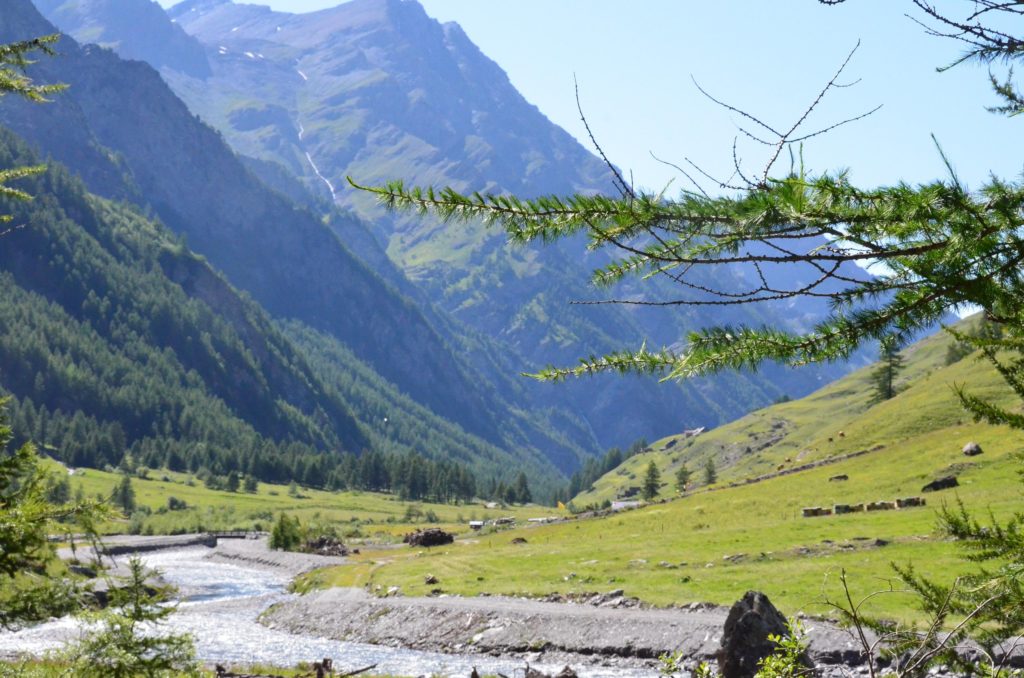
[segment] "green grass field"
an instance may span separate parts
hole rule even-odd
[[[739,421],[667,449],[668,439],[657,442],[652,451],[627,460],[625,474],[613,470],[577,501],[577,505],[612,497],[633,472],[638,480],[651,459],[662,469],[664,503],[603,517],[514,530],[460,541],[448,548],[414,551],[364,552],[356,564],[311,574],[301,586],[360,585],[400,586],[405,595],[424,595],[434,588],[461,594],[497,593],[535,595],[624,589],[626,594],[661,605],[706,601],[729,605],[749,589],[763,590],[786,612],[829,613],[824,598],[839,596],[838,574],[846,569],[854,593],[861,595],[892,585],[891,563],[913,563],[917,570],[946,582],[972,566],[961,558],[956,546],[937,534],[935,508],[960,501],[979,514],[1004,518],[1022,507],[1017,455],[1024,450],[1024,434],[969,421],[956,402],[949,384],[964,383],[1001,402],[1012,403],[1011,395],[991,369],[971,357],[946,367],[944,359],[949,338],[940,334],[907,350],[909,364],[903,378],[905,390],[891,400],[869,408],[870,385],[863,369],[805,399],[766,408]],[[894,500],[911,496],[926,496],[927,507],[811,518],[800,517],[802,507]],[[701,461],[708,455],[720,455],[720,483],[709,488],[698,485],[679,498],[670,481],[679,462],[689,464],[699,482]],[[747,485],[729,486],[730,482],[863,449],[874,450],[859,457]],[[916,618],[911,596],[895,593],[876,598],[873,612],[904,621]],[[960,488],[922,495],[922,485],[946,474],[958,474]],[[960,450],[968,440],[982,444],[984,455],[968,458]],[[425,585],[427,573],[439,578],[440,585]],[[846,474],[847,481],[829,481],[829,477]]]
[[[138,506],[149,509],[149,515],[141,516],[141,530],[148,534],[169,534],[189,532],[235,530],[269,530],[276,517],[283,512],[296,516],[305,524],[316,523],[334,527],[357,543],[363,540],[388,541],[426,523],[426,513],[433,512],[442,528],[457,532],[469,532],[468,521],[512,516],[519,520],[551,514],[552,509],[532,505],[487,509],[482,503],[457,505],[402,501],[396,495],[368,492],[330,492],[300,488],[297,496],[290,496],[288,486],[260,483],[256,494],[212,490],[185,474],[158,470],[148,472],[149,479],[132,478]],[[86,497],[108,497],[122,477],[118,474],[90,469],[79,469],[69,478],[73,493],[80,486]],[[126,518],[109,522],[101,528],[107,533],[122,533],[128,531],[131,522]],[[167,510],[169,497],[184,501],[188,508],[174,511]],[[68,472],[56,462],[47,462],[55,474]]]

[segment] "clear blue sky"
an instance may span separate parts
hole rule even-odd
[[[862,42],[843,79],[861,79],[858,85],[838,91],[811,117],[811,127],[824,126],[883,104],[875,115],[808,142],[804,150],[806,165],[815,170],[849,168],[856,182],[863,185],[932,179],[946,174],[929,134],[935,134],[962,178],[975,186],[991,172],[1007,178],[1018,178],[1024,165],[1023,120],[1010,120],[986,112],[983,106],[993,103],[984,68],[965,65],[940,75],[935,69],[959,56],[959,48],[950,41],[929,37],[903,13],[912,9],[906,0],[853,0],[836,7],[822,7],[814,0],[690,2],[675,0],[420,0],[431,17],[460,24],[473,41],[507,72],[513,84],[546,115],[589,146],[575,107],[573,77],[579,81],[582,103],[592,128],[613,162],[632,172],[638,184],[657,189],[679,173],[652,160],[650,152],[682,165],[688,157],[714,175],[726,177],[732,172],[732,148],[740,117],[713,104],[696,90],[692,77],[715,96],[755,114],[777,128],[787,127],[798,117],[858,41]],[[303,12],[339,4],[336,0],[265,0],[280,11]],[[752,171],[764,165],[765,149],[741,137],[738,148],[745,167]],[[955,12],[967,3],[939,2]]]

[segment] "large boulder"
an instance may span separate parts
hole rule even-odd
[[[981,446],[976,442],[972,442],[966,443],[962,449],[962,453],[967,456],[975,456],[979,455],[983,453]]]
[[[764,593],[749,590],[741,599],[732,606],[726,620],[720,648],[717,654],[719,673],[724,678],[752,678],[758,670],[758,662],[771,654],[777,647],[769,638],[770,635],[785,636],[788,632],[787,620],[774,606]]]

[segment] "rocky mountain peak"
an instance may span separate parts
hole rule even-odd
[[[62,0],[35,0],[36,8],[67,33],[88,37],[85,41],[113,49],[124,58],[147,62],[157,69],[167,67],[197,78],[207,78],[211,73],[204,47],[175,23],[170,21],[161,6],[152,0],[81,0],[75,3]]]

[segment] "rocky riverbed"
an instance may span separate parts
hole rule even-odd
[[[345,562],[345,558],[269,551],[265,539],[221,539],[215,547],[187,546],[178,538],[118,538],[118,551],[125,552],[137,544],[147,565],[161,569],[163,578],[181,590],[182,602],[172,622],[174,629],[195,634],[199,656],[207,661],[275,663],[285,665],[330,656],[346,665],[379,664],[379,671],[402,675],[468,675],[470,668],[509,674],[527,663],[552,672],[568,663],[582,676],[618,678],[657,675],[658,655],[681,651],[692,660],[711,659],[718,650],[728,609],[709,605],[664,609],[649,608],[614,591],[568,599],[557,596],[544,600],[486,596],[471,598],[444,596],[422,598],[382,597],[360,589],[332,589],[299,596],[286,593],[287,583],[298,573]],[[811,659],[830,674],[856,666],[860,657],[859,646],[849,633],[823,621],[808,619],[804,621]],[[56,621],[18,634],[0,633],[0,655],[41,652],[56,646],[78,631],[72,620]],[[121,567],[128,557],[124,552],[114,558]]]
[[[351,641],[453,653],[471,652],[493,655],[517,654],[537,658],[553,657],[580,664],[601,661],[612,664],[654,667],[659,655],[680,651],[689,657],[710,659],[718,649],[728,609],[710,606],[699,609],[653,609],[628,605],[620,595],[600,596],[600,602],[563,603],[504,597],[380,598],[358,589],[332,589],[294,598],[276,605],[262,615],[262,622],[272,628]],[[850,634],[827,623],[809,620],[805,621],[812,657],[819,663],[855,663],[860,651]]]

